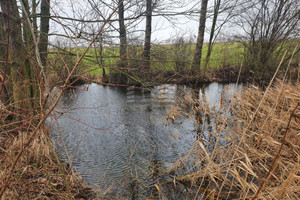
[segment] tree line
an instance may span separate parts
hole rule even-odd
[[[213,0],[184,0],[180,1],[160,0],[88,0],[63,2],[51,0],[0,0],[0,59],[1,81],[0,93],[2,102],[13,110],[17,117],[20,112],[30,113],[43,111],[48,91],[48,73],[58,65],[62,66],[58,74],[65,73],[69,75],[71,66],[80,56],[81,49],[93,42],[98,67],[103,68],[103,77],[109,76],[109,81],[115,83],[129,83],[133,79],[138,80],[134,71],[142,71],[146,73],[151,73],[152,58],[154,54],[152,36],[154,30],[153,25],[153,18],[160,16],[177,26],[177,18],[184,17],[199,23],[196,40],[191,42],[195,47],[188,65],[178,61],[175,71],[199,78],[206,72],[216,42],[219,36],[230,32],[227,36],[228,41],[238,41],[244,46],[243,69],[251,73],[259,79],[266,79],[275,69],[284,51],[293,52],[289,47],[299,43],[299,2],[295,0]],[[110,68],[109,75],[103,66],[105,47],[118,46],[118,61],[116,66]],[[55,64],[49,62],[53,48],[72,56],[71,63],[68,63],[64,54],[57,54]],[[202,52],[206,34],[208,34],[208,49],[205,56]],[[186,42],[182,39],[177,41],[180,48]],[[178,51],[177,57],[184,57],[184,52]],[[59,31],[53,31],[51,25],[58,27]],[[133,55],[129,52],[130,48],[135,49]],[[72,48],[78,48],[77,52],[71,51]],[[299,51],[299,46],[295,50],[296,55]],[[142,29],[140,23],[145,23]],[[102,29],[103,24],[107,25]],[[61,44],[65,41],[65,45]]]

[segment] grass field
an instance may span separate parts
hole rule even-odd
[[[186,63],[186,67],[189,68],[192,62],[193,57],[195,49],[195,44],[184,44],[180,46],[172,45],[159,45],[152,48],[152,58],[154,62],[158,62],[153,65],[154,69],[174,70],[177,62],[182,61]],[[208,67],[214,67],[214,68],[226,65],[240,65],[242,62],[242,56],[244,51],[241,43],[231,43],[218,43],[214,45],[208,65]],[[201,67],[204,67],[206,57],[208,48],[208,44],[204,44],[202,51],[202,63]],[[160,56],[156,57],[156,54],[161,55],[165,54],[165,60],[160,58]],[[164,64],[159,64],[161,62]]]
[[[151,69],[153,72],[166,71],[182,71],[190,69],[191,67],[195,49],[195,44],[185,43],[159,45],[152,45],[151,52]],[[86,72],[92,75],[101,75],[104,68],[107,74],[112,69],[117,68],[120,57],[119,51],[119,47],[103,47],[101,54],[99,46],[89,49],[82,62],[81,71]],[[207,64],[207,68],[216,68],[226,66],[240,66],[243,64],[245,56],[245,46],[240,42],[225,42],[223,43],[218,43],[214,44],[209,61]],[[137,69],[142,66],[142,60],[143,46],[127,46],[127,55],[128,67]],[[84,52],[85,48],[72,49],[68,48],[65,51],[73,55],[69,61],[73,61],[74,64],[77,56],[78,57]],[[293,50],[296,43],[295,40],[288,40],[284,45],[290,55]],[[202,52],[202,58],[201,67],[204,68],[208,49],[208,44],[204,44]],[[281,58],[285,50],[283,49],[279,55],[274,57],[279,59]],[[51,53],[56,53],[54,49]],[[273,53],[277,55],[278,51]],[[72,66],[71,62],[69,66]]]
[[[151,67],[152,71],[169,71],[176,70],[176,67],[187,69],[189,69],[191,65],[195,48],[195,44],[185,44],[175,45],[171,44],[169,45],[153,45],[151,51]],[[102,68],[104,68],[108,74],[110,69],[116,68],[119,60],[119,47],[104,47],[101,54],[98,48],[91,48],[87,53],[82,62],[82,68],[87,71],[92,75],[97,75],[102,73]],[[229,42],[227,43],[216,43],[213,48],[208,66],[215,68],[226,65],[241,65],[242,62],[244,49],[241,43],[235,42]],[[127,56],[129,67],[139,67],[142,59],[143,46],[128,46],[127,51]],[[73,62],[86,50],[82,48],[74,49],[67,48],[65,52],[71,53],[73,58]],[[205,59],[207,54],[208,46],[205,43],[202,52],[202,67],[204,67]],[[54,54],[57,53],[56,50],[52,50],[51,58],[55,58]],[[57,51],[61,53],[63,51]]]

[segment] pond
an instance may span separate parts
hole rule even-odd
[[[151,89],[140,89],[129,87],[113,87],[89,84],[67,92],[62,96],[54,117],[48,119],[52,137],[56,145],[59,156],[66,161],[71,161],[74,169],[82,175],[84,181],[96,189],[102,190],[108,195],[122,196],[127,199],[144,199],[156,190],[154,185],[168,177],[160,175],[177,160],[190,150],[193,144],[197,140],[196,135],[197,124],[192,117],[182,116],[174,121],[166,117],[172,108],[181,103],[185,93],[193,92],[190,88],[179,85],[164,85],[155,87]],[[199,90],[199,98],[205,98],[213,106],[217,106],[222,97],[231,98],[236,85],[230,84],[226,86],[218,83],[213,83]],[[237,89],[240,90],[240,84]]]

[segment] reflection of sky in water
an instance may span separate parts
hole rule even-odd
[[[151,174],[154,168],[166,166],[182,156],[191,148],[195,138],[195,126],[194,121],[188,118],[181,118],[178,123],[166,122],[165,115],[168,114],[170,103],[182,98],[183,91],[189,90],[183,86],[166,85],[155,87],[152,91],[129,88],[106,87],[95,84],[91,84],[64,94],[60,102],[59,111],[67,113],[60,115],[58,119],[61,129],[61,135],[66,146],[68,153],[73,161],[74,168],[82,174],[85,181],[96,188],[105,180],[107,184],[113,183],[109,180],[121,181],[122,182],[128,177],[127,181],[132,182],[131,175],[137,176],[147,184],[151,184],[156,181]],[[224,86],[214,83],[205,88],[205,93],[207,100],[213,104],[217,104]],[[51,128],[53,137],[57,145],[58,151],[63,152],[63,144],[61,142],[57,125],[52,125]],[[59,154],[64,158],[67,158],[64,153]],[[203,92],[200,91],[200,99]]]
[[[242,85],[230,84],[224,85],[216,83],[212,83],[205,87],[201,88],[199,91],[199,96],[200,102],[206,101],[206,102],[210,108],[209,113],[203,112],[200,113],[202,123],[198,126],[197,131],[205,146],[208,146],[208,150],[212,151],[217,141],[220,145],[225,145],[231,141],[228,141],[226,136],[231,134],[231,128],[234,121],[231,117],[232,112],[231,111],[232,106],[234,106],[234,102],[230,102],[234,95],[239,95],[242,89]],[[222,125],[222,117],[224,120],[224,116],[226,120],[226,124]],[[220,106],[221,106],[220,102],[222,99],[222,109],[220,112]],[[216,123],[220,125],[218,125],[219,130],[216,130]],[[220,135],[220,137],[216,137],[216,133]]]
[[[208,87],[200,88],[199,93],[199,95],[200,101],[203,97],[203,93],[205,96],[205,98],[207,102],[208,102],[210,106],[218,106],[222,96],[223,94],[223,100],[230,100],[233,96],[234,93],[238,94],[239,92],[237,91],[241,91],[242,87],[242,85],[237,85],[233,83],[225,85],[216,83],[212,83],[207,86]]]

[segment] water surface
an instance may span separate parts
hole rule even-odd
[[[60,155],[63,159],[72,161],[72,165],[83,177],[84,181],[96,189],[112,188],[107,192],[113,195],[124,195],[129,198],[139,198],[144,199],[143,195],[148,195],[156,189],[152,186],[167,177],[159,176],[176,160],[190,150],[196,139],[196,124],[194,119],[186,116],[174,120],[167,120],[166,116],[170,110],[170,106],[181,102],[185,92],[189,94],[192,90],[184,86],[164,85],[148,90],[120,87],[107,87],[94,84],[89,84],[67,92],[63,95],[56,113],[58,126],[53,118],[49,120],[52,135]],[[199,97],[204,98],[213,106],[217,106],[221,97],[231,98],[235,84],[228,85],[225,92],[224,85],[213,83],[199,90]]]

